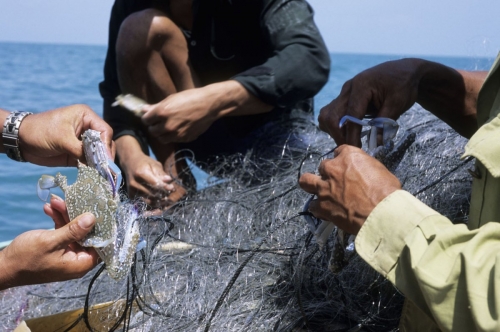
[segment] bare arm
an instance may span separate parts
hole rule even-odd
[[[179,142],[187,142],[195,139],[209,128],[212,123],[221,117],[254,114],[268,112],[274,107],[261,101],[246,90],[239,82],[232,80],[211,84],[204,87],[182,91],[169,96],[157,104],[144,107],[145,114],[142,118],[143,123],[148,126],[149,132],[162,143]]]
[[[85,161],[82,145],[81,136],[85,130],[90,129],[96,130],[101,132],[101,137],[107,148],[110,158],[114,159],[114,144],[112,140],[112,129],[94,112],[87,105],[73,105],[30,115],[24,118],[19,129],[19,146],[24,159],[29,162],[40,165],[47,166],[77,166],[77,160]],[[10,112],[0,109],[0,122],[2,125]],[[2,139],[0,134],[0,152],[5,152]]]
[[[475,71],[475,72],[456,70],[433,62],[423,62],[420,69],[422,72],[418,87],[417,102],[438,117],[447,123],[461,135],[468,138],[477,130],[476,114],[477,98],[488,72],[484,71]]]
[[[321,109],[319,120],[320,128],[330,134],[338,144],[360,145],[360,127],[351,123],[340,129],[339,122],[343,115],[349,115],[360,118],[367,114],[396,119],[416,102],[420,103],[424,107],[445,121],[462,135],[469,138],[477,129],[476,116],[476,102],[479,91],[486,77],[487,72],[474,72],[458,71],[449,67],[430,61],[418,59],[403,59],[383,63],[364,71],[345,83],[339,96],[328,105]]]

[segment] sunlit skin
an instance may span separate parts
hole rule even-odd
[[[85,163],[85,158],[82,146],[81,136],[85,130],[92,129],[101,132],[101,138],[107,148],[110,158],[114,158],[115,152],[114,142],[112,140],[112,128],[105,122],[89,107],[85,105],[72,105],[48,111],[30,115],[24,118],[19,129],[19,142],[23,158],[28,162],[39,165],[46,166],[77,166],[77,159]],[[0,123],[4,124],[6,117],[11,113],[0,108]],[[0,152],[5,153],[3,144],[0,144]],[[1,136],[0,143],[3,143]]]
[[[379,117],[387,117],[396,119],[416,102],[446,122],[460,134],[468,138],[477,130],[476,115],[476,104],[479,91],[486,77],[487,72],[475,72],[459,71],[434,62],[417,59],[403,59],[383,63],[362,72],[344,84],[338,97],[322,108],[318,119],[320,128],[331,135],[338,144],[347,144],[360,146],[360,127],[354,124],[349,123],[341,129],[338,125],[342,116],[349,115],[360,118],[367,114]]]
[[[92,228],[95,222],[95,217],[88,213],[81,215],[70,221],[66,209],[65,203],[59,198],[54,196],[44,207],[44,212],[54,220],[56,230],[36,230],[23,233],[14,239],[11,244],[0,252],[0,289],[31,284],[66,280],[81,277],[95,266],[98,261],[98,254],[92,249],[81,247],[77,242],[85,237]],[[24,159],[29,162],[45,166],[76,166],[78,161],[85,162],[81,138],[81,134],[88,129],[96,130],[101,132],[101,138],[105,144],[110,158],[114,158],[114,144],[112,140],[112,128],[86,105],[72,105],[28,116],[22,121],[19,131],[20,150]],[[5,110],[0,110],[0,121],[4,122],[9,113]],[[0,144],[0,152],[3,152],[3,144]]]
[[[300,178],[299,184],[307,192],[317,195],[317,199],[311,202],[309,210],[317,217],[334,223],[340,228],[352,234],[357,234],[369,215],[378,203],[393,192],[401,188],[399,181],[383,165],[354,146],[360,146],[360,126],[350,123],[339,129],[340,118],[345,115],[350,115],[361,119],[368,114],[378,117],[387,117],[396,119],[416,102],[443,120],[463,136],[469,138],[477,129],[476,112],[476,104],[479,91],[488,72],[476,72],[458,71],[437,63],[419,59],[404,59],[383,63],[364,71],[345,83],[339,96],[320,110],[319,127],[330,134],[340,146],[336,150],[334,159],[323,162],[319,169],[320,175],[306,174]]]
[[[319,175],[308,173],[303,174],[299,180],[299,184],[303,190],[318,197],[309,204],[309,211],[320,219],[333,222],[340,228],[351,234],[357,234],[368,216],[378,203],[391,193],[402,188],[399,180],[392,174],[378,161],[357,147],[346,145],[342,145],[335,150],[333,159],[323,161],[319,167]]]
[[[14,239],[11,244],[0,252],[0,263],[2,267],[0,274],[0,290],[18,286],[68,280],[81,277],[97,265],[99,258],[94,249],[81,247],[77,242],[85,237],[92,229],[96,218],[90,213],[83,214],[71,221],[69,220],[64,202],[57,198],[52,198],[50,204],[45,205],[44,212],[54,220],[56,230],[36,230],[25,232]]]

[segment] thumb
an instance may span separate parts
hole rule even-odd
[[[156,106],[156,104],[147,104],[141,107],[143,108],[141,110],[143,114],[144,114],[153,110]]]
[[[348,106],[348,110],[347,114],[355,117],[362,120],[367,113],[368,109],[371,99],[371,95],[366,92],[357,96],[352,95],[349,101]],[[361,147],[361,133],[362,127],[358,124],[347,122],[346,125],[346,143],[357,147]]]
[[[64,148],[65,152],[72,158],[68,158],[68,166],[76,166],[77,164],[77,160],[85,160],[85,157],[83,149],[83,143],[78,138],[73,135],[67,135],[69,136],[65,139]]]
[[[155,113],[155,108],[156,110],[159,104],[147,104],[149,105],[144,105],[141,110],[142,111],[142,115],[141,119],[144,124],[148,126],[153,124],[157,122],[157,117]]]
[[[80,215],[63,227],[53,231],[56,232],[56,239],[59,244],[64,246],[68,244],[82,240],[88,233],[92,230],[95,223],[95,218],[93,214],[89,213],[85,213]]]

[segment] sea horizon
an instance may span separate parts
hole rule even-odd
[[[89,105],[98,114],[102,116],[102,100],[99,94],[98,85],[103,76],[103,67],[106,50],[106,45],[91,45],[36,43],[0,41],[0,109],[40,112],[71,104],[82,103]],[[2,203],[3,212],[0,216],[0,242],[8,241],[25,231],[33,229],[46,229],[52,227],[52,220],[42,212],[43,204],[36,195],[36,183],[40,175],[62,173],[69,176],[67,182],[72,183],[76,177],[76,170],[72,168],[51,168],[28,164],[21,164],[11,161],[3,153],[0,157],[0,199]],[[316,117],[321,108],[337,97],[344,82],[363,70],[382,62],[416,55],[344,53],[331,52],[332,68],[328,82],[315,97],[315,109]],[[452,67],[468,70],[488,70],[495,58],[468,56],[415,56],[439,62]]]

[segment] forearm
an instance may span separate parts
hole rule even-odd
[[[0,251],[0,266],[2,267],[0,270],[0,291],[5,290],[5,289],[17,286],[14,282],[16,279],[14,276],[14,272],[13,268],[15,268],[13,265],[8,262],[4,251]]]
[[[417,102],[425,108],[447,123],[459,133],[463,136],[469,138],[477,130],[476,113],[477,98],[482,85],[487,75],[487,72],[476,72],[460,71],[434,62],[416,59],[407,59],[405,60],[417,65],[418,85],[418,91]]]
[[[238,82],[234,80],[230,80],[226,81],[208,85],[202,88],[207,97],[207,101],[209,106],[209,112],[212,113],[215,118],[219,118],[227,116],[233,116],[257,114],[271,111],[273,106],[265,103],[253,95]]]
[[[3,109],[0,109],[0,123],[2,126],[2,131],[3,129],[3,124],[4,124],[6,119],[10,112],[7,111]],[[0,153],[5,153],[3,142],[3,135],[0,135]]]
[[[142,150],[141,146],[136,138],[129,135],[125,135],[120,137],[115,141],[116,149],[116,153],[119,158],[122,168],[126,164],[128,160],[132,160],[138,156],[142,156],[145,154]]]

